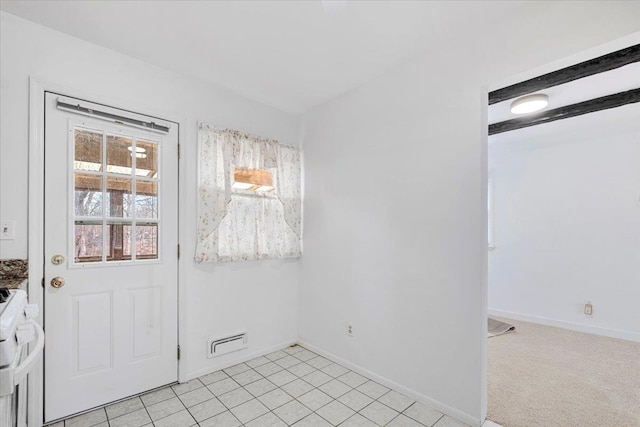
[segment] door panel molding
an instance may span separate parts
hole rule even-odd
[[[154,307],[162,306],[163,293],[163,289],[159,287],[148,287],[139,289],[133,289],[129,290],[131,317],[132,322],[131,329],[133,333],[133,353],[131,357],[131,361],[139,361],[150,358],[159,356],[162,346],[162,313],[154,311]],[[149,300],[153,300],[156,304],[149,304]]]
[[[76,376],[87,374],[102,370],[110,370],[113,365],[113,292],[96,292],[98,293],[80,294],[72,297],[72,308],[71,312],[74,337],[72,339],[74,346],[74,369]],[[89,341],[85,335],[91,335],[94,329],[102,329],[110,340],[93,341],[91,346],[82,345],[82,342]]]

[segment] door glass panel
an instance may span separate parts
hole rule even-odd
[[[136,259],[158,259],[158,223],[138,223],[136,226]]]
[[[78,170],[93,171],[100,171],[102,168],[102,158],[103,152],[102,148],[103,138],[103,134],[100,132],[84,129],[76,128],[74,132],[75,147],[74,164],[74,169]]]
[[[107,176],[107,190],[105,203],[107,216],[114,218],[130,218],[132,214],[131,208],[132,196],[132,179],[115,177]]]
[[[123,224],[123,242],[127,242],[123,246],[123,254],[126,259],[131,259],[132,252],[131,248],[132,237],[133,233],[131,224]]]
[[[158,143],[141,140],[137,140],[135,149],[136,153],[136,175],[141,177],[154,178],[158,178]]]
[[[135,206],[137,218],[146,219],[154,219],[158,218],[158,183],[154,181],[148,181],[136,180],[136,201]]]
[[[74,211],[76,216],[100,217],[103,215],[102,208],[102,200],[103,196],[102,187],[102,175],[97,175],[78,173],[74,173]]]
[[[132,138],[112,135],[107,135],[107,165],[106,169],[108,173],[131,175],[133,166],[133,151]]]
[[[75,243],[74,258],[76,263],[95,262],[102,261],[103,237],[102,235],[103,231],[102,222],[92,222],[76,221],[74,229],[74,239]]]
[[[75,127],[74,132],[74,190],[73,201],[75,250],[74,259],[80,263],[92,262],[133,261],[137,259],[158,259],[159,247],[158,235],[159,223],[159,141],[138,138],[131,135],[117,135]]]
[[[108,236],[107,247],[107,261],[114,261],[131,260],[131,224],[127,223],[117,223],[113,222],[108,224],[107,225],[107,232]]]

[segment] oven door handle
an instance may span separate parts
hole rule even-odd
[[[32,319],[31,319],[26,322],[31,323],[35,330],[37,335],[37,340],[34,347],[30,352],[27,358],[15,368],[14,375],[14,384],[20,383],[38,361],[44,347],[45,339],[44,331],[43,330],[39,323]]]

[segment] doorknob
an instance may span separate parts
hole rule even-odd
[[[65,280],[61,277],[54,277],[50,282],[52,287],[56,288],[60,288],[64,286],[65,284]]]
[[[52,264],[57,265],[59,265],[63,263],[65,259],[64,256],[60,255],[54,255],[51,259]]]

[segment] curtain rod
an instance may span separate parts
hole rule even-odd
[[[221,132],[236,133],[242,136],[255,139],[264,142],[275,143],[281,146],[287,147],[299,150],[302,150],[299,146],[283,143],[278,140],[249,133],[240,130],[225,128],[221,128],[217,126],[209,124],[205,122],[198,122],[198,126],[200,130],[205,129],[216,132]]]
[[[169,133],[170,127],[157,124],[154,122],[148,122],[140,120],[90,108],[77,104],[76,105],[68,103],[58,99],[57,104],[58,109],[91,117],[95,117],[117,123],[131,125],[131,126],[147,130],[163,133]]]

